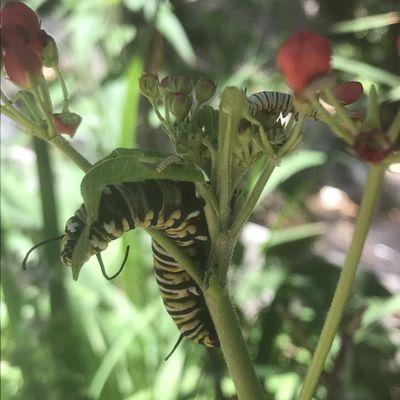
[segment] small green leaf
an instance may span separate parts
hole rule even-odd
[[[102,190],[106,185],[117,184],[125,182],[137,182],[149,179],[169,179],[177,181],[204,181],[204,177],[202,171],[188,161],[183,159],[181,163],[168,165],[161,172],[157,172],[157,168],[170,154],[152,150],[128,149],[121,148],[115,150],[109,155],[94,165],[85,176],[81,184],[81,191],[88,214],[88,218],[86,226],[81,235],[75,248],[72,261],[72,269],[74,280],[78,278],[79,272],[86,260],[86,256],[90,250],[91,246],[89,239],[89,229],[93,222],[97,220]]]

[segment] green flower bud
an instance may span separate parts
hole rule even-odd
[[[193,88],[193,83],[192,79],[186,76],[177,76],[172,78],[172,88],[174,92],[181,92],[185,94],[190,94]]]
[[[41,30],[41,39],[43,43],[42,58],[43,66],[52,68],[57,67],[59,61],[58,54],[58,49],[55,41],[53,37],[47,34],[45,31]]]
[[[252,126],[250,122],[245,119],[241,119],[239,123],[238,130],[238,137],[240,142],[244,144],[245,144],[249,143],[252,137]]]
[[[185,94],[181,92],[175,92],[171,94],[170,99],[170,110],[171,112],[175,117],[177,121],[180,121],[184,119],[188,113],[190,109],[192,102],[192,101],[191,97],[190,97]]]
[[[197,81],[195,88],[195,94],[198,105],[206,102],[210,100],[214,95],[216,90],[216,86],[215,82],[209,79],[201,78]]]
[[[159,81],[157,75],[149,73],[145,73],[139,80],[139,83],[140,89],[143,95],[150,100],[153,100],[157,98],[158,94]]]
[[[171,76],[167,76],[162,79],[159,86],[159,90],[161,94],[164,99],[172,92],[173,92],[173,88],[172,83],[173,78]]]

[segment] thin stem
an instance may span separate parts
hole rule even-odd
[[[392,143],[396,143],[398,136],[399,138],[400,130],[400,109],[399,109],[394,120],[391,125],[388,131],[388,135],[391,140]]]
[[[333,94],[329,88],[324,89],[324,93],[327,99],[329,104],[333,106],[337,115],[342,122],[349,130],[354,136],[357,132],[357,128],[355,124],[351,118],[346,114],[346,111],[344,107],[339,102],[335,96]]]
[[[230,299],[229,293],[220,282],[215,278],[208,288],[203,292],[210,312],[217,331],[225,361],[236,388],[237,395],[240,400],[263,400],[264,396],[253,366],[243,337],[240,329],[237,317]]]
[[[223,227],[227,227],[230,207],[231,179],[231,146],[232,138],[231,138],[233,129],[231,116],[229,115],[226,119],[226,123],[224,127],[220,127],[219,140],[217,164],[218,184],[219,206],[219,212],[221,220],[221,224]]]
[[[233,237],[237,237],[241,229],[250,216],[263,190],[275,167],[274,161],[270,159],[267,159],[264,166],[262,171],[257,181],[250,194],[237,217],[236,218],[231,230]]]
[[[351,288],[367,234],[370,226],[373,213],[381,187],[384,170],[384,165],[371,166],[360,207],[352,239],[344,264],[329,311],[320,336],[318,343],[308,370],[302,390],[300,394],[299,400],[310,400],[314,393],[335,335],[337,331]]]
[[[56,147],[65,154],[77,165],[86,173],[93,165],[85,158],[74,148],[62,136],[58,135],[51,138],[49,142]]]
[[[33,93],[38,101],[39,104],[42,110],[46,120],[48,127],[47,125],[47,129],[48,137],[50,138],[56,135],[55,131],[51,117],[51,111],[48,107],[46,103],[43,99],[41,95],[40,90],[35,86],[33,86],[32,89]]]
[[[45,134],[42,128],[21,114],[19,113],[15,113],[4,105],[0,105],[0,113],[5,115],[9,118],[13,120],[21,127],[26,131],[37,137],[43,137]]]
[[[55,71],[60,81],[64,101],[63,102],[63,107],[62,111],[65,112],[69,111],[68,110],[69,103],[68,96],[68,92],[64,79],[60,70],[59,66],[58,65],[55,67]]]
[[[317,111],[319,118],[330,127],[332,131],[342,138],[350,147],[353,143],[353,139],[351,135],[341,126],[335,120],[332,115],[329,114],[320,103],[318,99],[313,98],[310,100],[312,105]]]
[[[194,265],[192,259],[184,253],[182,249],[177,246],[171,239],[166,236],[159,230],[150,227],[145,229],[147,233],[175,259],[182,268],[184,268],[195,281],[201,289],[203,286],[203,278],[198,267]]]

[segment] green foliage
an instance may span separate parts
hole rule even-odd
[[[31,245],[43,239],[35,156],[27,139],[20,136],[2,119],[2,199],[1,397],[5,399],[53,399],[60,390],[56,383],[63,376],[85,388],[81,398],[101,400],[206,399],[225,400],[234,394],[233,385],[217,352],[207,352],[186,341],[166,364],[162,361],[177,339],[177,329],[164,310],[153,276],[149,238],[142,232],[130,232],[120,241],[111,244],[104,257],[105,264],[113,266],[122,256],[126,242],[133,244],[129,263],[123,274],[111,283],[104,281],[95,262],[91,259],[76,283],[57,263],[46,267],[47,258],[42,251],[34,255],[26,273],[21,272],[20,266],[26,251]],[[63,47],[71,52],[61,55],[62,68],[68,72],[67,85],[76,96],[71,101],[71,108],[83,116],[83,123],[75,138],[75,145],[92,160],[102,159],[116,147],[153,147],[149,109],[139,98],[137,78],[149,65],[155,70],[164,65],[160,75],[189,73],[194,78],[208,76],[220,82],[247,88],[248,93],[264,89],[285,90],[273,64],[274,54],[278,45],[300,22],[333,21],[333,30],[347,33],[333,36],[335,67],[361,79],[379,84],[379,102],[399,101],[398,79],[390,45],[395,26],[385,24],[385,15],[391,11],[389,2],[363,1],[356,6],[375,18],[354,18],[356,9],[354,3],[317,1],[320,10],[317,16],[305,18],[302,2],[289,9],[277,1],[255,2],[223,2],[214,5],[198,2],[172,5],[168,2],[138,0],[88,1],[65,0],[58,2],[37,0],[28,2],[32,7],[41,6],[44,26],[53,21],[51,33],[62,39]],[[302,205],[313,193],[316,171],[323,184],[342,185],[342,181],[329,181],[341,174],[338,167],[325,153],[344,153],[342,149],[317,127],[305,144],[318,150],[301,150],[282,160],[265,189],[262,205],[273,203],[272,192],[282,198],[272,232],[252,253],[257,259],[247,260],[245,246],[238,250],[230,278],[234,298],[257,370],[270,399],[285,400],[295,399],[333,293],[338,276],[338,267],[313,254],[314,239],[320,234],[320,227]],[[355,332],[342,371],[340,399],[394,399],[399,370],[394,323],[400,304],[374,275],[362,270],[347,310],[347,320],[352,320],[362,305],[366,307],[360,327]],[[65,330],[84,358],[83,373],[64,367],[63,357],[55,360],[46,337],[52,318],[49,281],[56,269],[63,278],[71,322]],[[57,152],[52,152],[59,221],[65,221],[82,201],[79,190],[82,174]],[[98,175],[92,184],[105,185],[116,177],[135,179],[137,163],[122,153],[94,169],[105,174],[105,179]],[[316,399],[325,399],[336,381],[333,375],[344,337],[339,335]],[[155,169],[165,156],[159,155],[150,162],[147,177],[181,177],[181,165],[172,165],[159,174]],[[206,130],[217,132],[216,111],[208,104],[199,116]],[[188,167],[183,176],[203,180],[196,170]],[[355,175],[361,166],[348,157],[351,171]],[[260,224],[268,220],[260,208],[255,217]],[[341,13],[326,12],[330,2]],[[155,143],[169,155],[162,138]],[[115,163],[117,174],[106,168]],[[156,46],[158,33],[164,45]],[[339,171],[332,175],[325,174],[336,167]],[[64,332],[54,331],[56,341]],[[352,197],[357,188],[347,187]],[[290,215],[284,215],[290,205]]]

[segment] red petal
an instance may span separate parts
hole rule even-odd
[[[40,30],[40,23],[37,14],[33,10],[23,3],[19,2],[8,2],[0,11],[1,25],[5,26],[9,24],[14,24],[26,27],[26,28]]]
[[[315,79],[328,74],[330,71],[330,61],[331,47],[328,39],[320,35],[310,32],[299,31],[290,36],[282,45],[279,50],[277,56],[277,63],[284,76],[289,86],[296,91],[302,91],[309,83]]]
[[[41,74],[42,63],[34,52],[29,47],[21,48],[11,48],[6,50],[4,56],[4,65],[9,79],[19,86],[25,88],[31,87],[30,76]]]
[[[334,93],[335,97],[339,100],[345,105],[353,103],[359,99],[363,94],[363,85],[359,82],[346,82],[337,85],[334,89]]]

